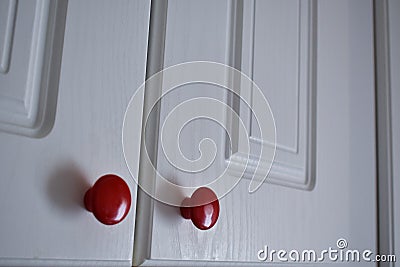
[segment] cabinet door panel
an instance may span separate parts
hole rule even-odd
[[[249,182],[246,175],[232,191],[220,200],[221,210],[219,221],[210,231],[200,231],[179,216],[175,208],[156,202],[154,206],[152,227],[151,246],[148,259],[150,265],[162,265],[164,261],[187,260],[183,265],[205,264],[201,261],[234,262],[259,262],[256,253],[266,245],[271,249],[299,250],[312,249],[319,251],[335,246],[338,238],[345,238],[351,248],[376,250],[376,196],[375,115],[372,1],[306,1],[242,1],[210,3],[189,1],[184,4],[169,0],[168,6],[165,59],[167,65],[194,60],[209,60],[225,63],[241,70],[255,80],[269,100],[276,120],[277,134],[276,161],[269,176],[259,190],[252,194],[248,192]],[[195,184],[209,181],[218,176],[226,154],[216,158],[216,167],[209,169],[206,175],[197,174],[191,177],[178,172],[159,156],[158,169],[178,181],[186,181],[193,177]],[[198,153],[197,138],[180,143],[187,146],[184,153]],[[198,134],[215,130],[205,122],[193,127],[191,132]],[[251,130],[250,116],[244,109],[240,109],[240,115]],[[223,133],[220,139],[215,139],[218,149],[226,150]],[[177,105],[176,98],[165,98],[163,104],[168,107]],[[257,132],[253,130],[250,139],[254,139],[254,145],[261,145],[263,140],[257,140]],[[181,90],[181,99],[192,97],[196,94]],[[215,91],[202,90],[202,94],[216,98]],[[172,108],[161,110],[161,118],[166,116]],[[159,143],[159,155],[163,151]],[[191,14],[193,8],[199,13]],[[181,38],[183,42],[173,43]],[[201,88],[192,90],[199,93]]]
[[[136,196],[136,185],[132,180],[124,159],[121,139],[124,114],[129,101],[136,89],[144,82],[145,76],[150,3],[146,1],[84,1],[68,1],[62,60],[60,72],[60,79],[53,128],[43,138],[31,138],[0,131],[0,162],[2,172],[0,176],[0,225],[0,265],[66,265],[131,265],[132,258]],[[124,178],[130,187],[132,196],[132,207],[127,217],[119,225],[107,226],[97,221],[94,216],[82,207],[84,193],[100,176],[108,173],[114,173]],[[141,127],[140,122],[132,136],[132,149],[139,155]],[[15,58],[11,58],[10,72],[13,67]],[[132,168],[132,174],[137,175],[137,168]],[[27,4],[19,1],[17,6],[23,6]],[[17,28],[21,18],[17,15]],[[57,90],[51,86],[48,90]]]

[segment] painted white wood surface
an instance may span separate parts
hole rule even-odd
[[[392,74],[398,72],[399,54],[396,49],[399,41],[397,28],[392,26],[398,24],[400,7],[396,2],[385,1],[375,1],[374,17],[375,15],[375,44],[376,54],[375,58],[376,70],[377,136],[378,168],[378,179],[379,199],[378,203],[379,249],[381,255],[396,255],[398,258],[398,231],[397,227],[398,223],[398,206],[397,204],[399,191],[398,182],[398,145],[397,141],[399,129],[397,122],[398,104],[399,99],[398,94],[399,85],[396,76]],[[396,262],[381,262],[380,267],[395,267]]]
[[[17,1],[13,0],[3,1],[0,4],[1,5],[0,12],[0,17],[1,21],[0,28],[0,54],[1,58],[0,63],[0,69],[1,73],[6,73],[9,69],[10,58],[12,43],[14,32],[14,26],[16,13]]]
[[[131,178],[123,157],[121,140],[123,116],[130,98],[137,88],[143,83],[145,76],[146,57],[150,3],[146,1],[78,1],[70,0],[68,6],[58,97],[54,126],[48,135],[39,139],[31,138],[0,132],[0,164],[1,168],[0,181],[0,265],[72,266],[115,265],[130,265],[132,257],[136,191],[136,185]],[[132,195],[132,208],[127,218],[116,226],[106,226],[99,223],[92,214],[83,209],[82,200],[85,191],[100,176],[107,173],[115,173],[123,177],[130,187]],[[139,151],[140,133],[141,125],[137,125],[137,135],[132,136],[134,146],[130,148]]]
[[[203,232],[198,230],[188,221],[183,220],[175,208],[156,203],[154,208],[150,254],[151,264],[162,265],[164,260],[187,260],[186,265],[190,266],[195,260],[210,260],[234,262],[257,262],[257,252],[266,245],[278,249],[310,249],[321,250],[335,245],[338,238],[346,238],[351,248],[376,250],[376,187],[375,128],[372,1],[323,1],[317,1],[316,100],[316,151],[315,188],[311,191],[298,190],[289,187],[265,184],[254,194],[247,193],[249,180],[242,180],[236,188],[220,201],[221,211],[219,220],[212,230]],[[227,1],[211,2],[186,1],[182,2],[169,0],[168,6],[165,62],[166,66],[189,60],[209,60],[231,64],[233,51],[228,51],[230,40],[229,28],[232,12],[232,3]],[[203,177],[197,176],[194,182],[186,176],[175,177],[179,174],[160,159],[158,168],[173,177],[174,181],[184,181],[190,183],[200,183],[212,179],[210,175],[216,168]],[[182,140],[182,147],[186,146],[188,154],[197,152],[196,136],[207,133],[208,123],[199,123],[191,129],[196,138]],[[162,102],[166,107],[192,95],[184,90],[178,92],[176,97]],[[266,61],[258,66],[274,71],[273,62]],[[217,92],[206,88],[201,92],[218,98]],[[222,140],[215,139],[217,145]],[[286,118],[282,112],[281,119]],[[210,132],[218,133],[211,128]]]
[[[393,207],[394,215],[393,219],[394,231],[394,249],[397,259],[395,266],[400,266],[399,256],[400,258],[400,228],[399,230],[400,221],[400,146],[400,78],[398,74],[400,70],[400,31],[399,27],[393,25],[399,25],[400,21],[400,2],[398,1],[389,0],[388,3],[389,44],[390,50],[389,57],[390,55],[390,76],[391,108],[392,138],[392,145],[393,187]]]
[[[175,1],[168,2],[168,9],[166,26],[164,67],[190,61],[208,60],[226,64],[227,29],[230,1],[208,2],[201,2],[192,0],[183,2]],[[161,102],[160,128],[165,121],[166,117],[176,106],[189,99],[205,96],[225,101],[226,91],[217,86],[201,83],[194,83],[176,88],[164,96]],[[208,121],[207,127],[203,127],[204,120],[196,120],[184,126],[180,138],[182,152],[188,158],[192,160],[197,159],[200,155],[199,150],[185,144],[197,144],[204,138],[209,138],[213,140],[224,140],[224,131],[218,124]],[[163,152],[158,148],[158,170],[168,179],[180,185],[187,186],[197,186],[207,181],[211,182],[215,174],[223,170],[223,161],[218,161],[203,172],[191,175],[187,175],[171,167]],[[223,158],[225,151],[225,142],[215,142],[219,148],[217,158]],[[175,154],[168,159],[178,164],[179,155]],[[179,120],[181,114],[175,114],[174,119]]]
[[[0,130],[23,135],[36,137],[45,135],[52,127],[54,120],[55,107],[59,77],[66,8],[66,2],[42,0],[32,1],[23,1],[10,0],[1,2],[0,11],[0,88]]]
[[[244,5],[243,16],[243,34],[241,62],[241,70],[250,76],[267,98],[274,116],[276,127],[276,152],[274,160],[267,182],[309,190],[313,188],[315,176],[315,91],[316,75],[315,71],[316,43],[316,1],[250,1]],[[272,145],[271,141],[260,138],[259,126],[254,116],[247,112],[243,112],[247,107],[241,102],[240,109],[242,118],[248,123],[247,130],[250,136],[244,140],[249,139],[251,147],[251,158],[257,159],[261,147],[267,147]],[[246,164],[246,160],[239,151],[243,144],[238,144],[239,153],[235,153],[228,159],[236,165],[242,166]],[[257,166],[258,160],[253,160],[249,164],[245,177],[252,177],[252,173]],[[251,99],[254,106],[253,90],[239,92],[242,96]],[[269,159],[262,159],[259,167],[269,169]],[[247,136],[247,132],[238,134]]]

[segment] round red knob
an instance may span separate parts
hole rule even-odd
[[[85,193],[84,200],[85,208],[89,211],[93,213],[96,218],[102,223],[108,225],[113,225],[122,221],[129,212],[131,204],[131,196],[129,188],[123,179],[115,175],[107,174],[98,179],[94,185]]]
[[[204,187],[200,187],[192,194],[191,198],[185,198],[182,203],[182,207],[180,209],[182,217],[186,219],[191,219],[193,223],[198,229],[203,230],[207,230],[213,227],[217,221],[219,216],[219,202],[217,197],[215,193],[211,189]]]

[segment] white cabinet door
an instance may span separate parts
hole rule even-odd
[[[54,266],[58,265],[71,266],[82,265],[89,266],[130,266],[132,261],[136,188],[124,160],[121,137],[124,112],[133,93],[145,80],[146,59],[150,8],[149,1],[58,1],[23,1],[11,0],[0,2],[0,64],[0,130],[0,175],[0,265]],[[98,177],[107,173],[119,174],[129,184],[132,196],[132,206],[128,216],[122,223],[112,226],[106,226],[98,222],[93,215],[82,207],[83,195]],[[133,132],[131,149],[139,154],[141,126],[139,119],[137,130]]]
[[[146,266],[180,266],[231,265],[236,262],[240,266],[252,263],[266,264],[258,258],[262,249],[296,251],[313,250],[319,254],[326,249],[370,251],[377,254],[375,116],[373,29],[373,2],[361,0],[320,1],[306,0],[293,1],[271,0],[237,1],[169,1],[166,13],[164,66],[197,60],[224,63],[240,69],[255,81],[270,102],[276,125],[276,155],[270,174],[263,185],[255,193],[249,194],[248,190],[250,182],[246,177],[251,176],[251,167],[235,188],[220,200],[221,211],[217,224],[209,231],[201,231],[180,216],[177,208],[155,201],[152,213],[139,229],[150,223],[151,235],[135,243],[137,248],[142,246],[146,252],[135,256]],[[213,122],[199,119],[182,128],[180,143],[182,154],[193,160],[199,158],[199,142],[204,138],[214,139],[218,151],[212,166],[201,173],[192,174],[176,169],[163,154],[163,147],[159,140],[157,165],[158,171],[168,179],[185,186],[207,184],[220,175],[227,162],[234,160],[240,164],[240,159],[232,157],[238,144],[230,151],[226,146],[224,130]],[[217,86],[206,84],[188,84],[175,89],[161,100],[160,129],[168,115],[181,102],[201,95],[227,102],[226,92]],[[233,101],[232,106],[240,111],[240,115],[250,133],[249,140],[255,150],[269,143],[257,134],[248,112],[241,104]],[[324,262],[312,262],[316,265],[327,263],[349,266],[358,263],[331,260],[326,256]],[[341,238],[340,247],[347,241],[347,248],[339,249],[337,242]],[[252,91],[240,91],[241,95],[252,95]],[[377,264],[361,260],[363,266]],[[175,141],[176,135],[168,140]],[[275,254],[274,261],[279,262]]]

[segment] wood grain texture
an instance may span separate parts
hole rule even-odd
[[[307,190],[312,190],[315,180],[315,148],[316,70],[316,36],[317,22],[315,1],[248,1],[243,7],[243,34],[241,56],[241,70],[251,78],[267,98],[273,114],[276,128],[276,151],[273,164],[266,182]],[[253,159],[257,159],[261,148],[267,149],[272,146],[271,140],[260,139],[260,127],[254,115],[249,112],[242,112],[249,108],[241,101],[239,109],[242,117],[247,124],[248,133],[238,133],[245,136],[244,140],[249,139],[251,149],[250,154]],[[245,166],[247,162],[244,151],[231,155],[228,160],[236,166]],[[258,160],[248,162],[245,178],[252,178],[254,171],[258,165]],[[251,90],[239,92],[244,99],[250,99],[254,108],[254,88]],[[270,164],[268,159],[263,159],[259,166],[267,170]],[[238,143],[238,148],[247,146]],[[242,168],[238,168],[238,176]]]
[[[149,30],[148,47],[146,69],[146,80],[153,75],[163,69],[164,63],[165,30],[166,22],[166,17],[168,6],[168,1],[160,0],[153,0],[151,3],[151,9]],[[150,255],[153,209],[154,200],[145,192],[139,188],[137,194],[137,214],[135,222],[135,232],[133,258],[132,262],[134,266],[140,266]],[[159,124],[159,111],[156,106],[157,114],[154,120],[146,122],[146,127],[142,127],[142,133],[140,155],[139,182],[143,182],[152,177],[155,177],[155,171],[151,162],[147,161],[148,151],[150,157],[154,158],[158,150],[157,144]],[[143,117],[153,108],[153,101],[156,101],[161,93],[162,88],[154,88],[154,90],[145,90],[143,100]],[[145,142],[150,140],[148,147]],[[146,129],[150,134],[146,135]]]
[[[68,8],[60,83],[54,127],[46,137],[39,139],[33,139],[0,132],[1,149],[0,154],[1,173],[0,186],[0,265],[10,265],[12,261],[24,265],[18,259],[36,259],[36,265],[68,265],[69,260],[77,260],[77,265],[85,265],[85,260],[121,262],[125,265],[129,265],[132,259],[136,190],[136,186],[126,166],[122,151],[122,143],[121,138],[124,113],[130,98],[135,91],[144,81],[145,73],[150,3],[146,1],[72,1],[68,2]],[[121,223],[111,227],[100,224],[93,215],[82,208],[82,201],[85,190],[100,176],[107,173],[114,173],[123,177],[130,187],[133,201],[132,208],[127,218]],[[133,136],[137,146],[130,148],[139,151],[141,125],[137,125],[137,135]]]
[[[50,131],[54,121],[55,105],[57,98],[64,31],[67,1],[58,1],[39,0],[27,2],[7,1],[2,2],[2,21],[0,29],[2,47],[0,47],[2,70],[0,76],[0,130],[12,133],[33,137],[42,137]]]
[[[372,1],[328,1],[322,0],[317,3],[317,60],[316,135],[316,185],[312,192],[304,191],[274,185],[264,184],[254,195],[247,192],[249,180],[242,180],[234,190],[221,200],[221,214],[216,226],[208,231],[199,231],[189,222],[180,217],[177,208],[166,206],[160,203],[155,203],[150,259],[163,262],[169,260],[208,261],[221,261],[221,267],[228,262],[257,262],[257,252],[266,245],[276,249],[311,249],[320,250],[335,246],[337,239],[346,238],[352,248],[376,250],[376,182],[374,82],[372,15]],[[184,3],[170,0],[168,8],[166,46],[165,56],[167,65],[192,60],[210,60],[220,62],[230,62],[228,57],[232,54],[226,51],[228,21],[230,2],[213,3],[188,1]],[[186,151],[189,155],[197,151],[197,138],[183,140],[182,145],[188,147]],[[177,100],[194,95],[180,91],[179,97],[165,102],[166,106],[175,104]],[[201,124],[190,129],[194,134],[203,133],[208,126]],[[164,172],[179,175],[165,164],[161,163],[157,166]],[[200,183],[212,178],[209,173],[190,183]],[[182,176],[174,179],[186,181],[190,178]],[[216,94],[214,91],[203,90],[202,93]]]

